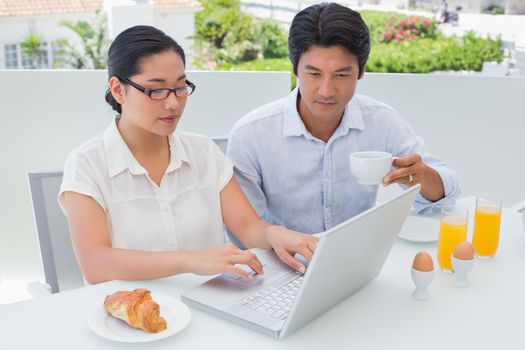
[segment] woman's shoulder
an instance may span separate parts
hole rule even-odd
[[[197,169],[208,169],[211,164],[222,164],[226,161],[226,157],[219,147],[211,138],[207,136],[184,131],[177,131],[174,135],[175,152],[180,152],[178,156],[182,159],[186,158],[190,163],[194,164]]]
[[[188,162],[190,166],[185,168],[192,172],[196,182],[202,187],[206,187],[212,184],[219,184],[219,188],[222,189],[230,179],[233,174],[233,167],[231,163],[218,146],[210,137],[183,131],[177,131],[174,135],[175,157]]]
[[[193,133],[192,132],[182,131],[177,130],[174,135],[174,138],[182,144],[186,151],[191,153],[195,152],[200,152],[208,150],[209,151],[215,149],[215,144],[213,140],[209,137],[205,135]]]
[[[82,158],[94,161],[100,158],[104,153],[104,141],[103,134],[99,134],[82,143],[74,148],[69,154],[66,162],[75,162]]]

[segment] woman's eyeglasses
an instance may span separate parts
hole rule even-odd
[[[126,78],[116,77],[121,81],[132,86],[154,100],[163,100],[167,98],[172,91],[177,97],[186,97],[192,94],[195,90],[196,86],[188,80],[186,80],[186,86],[171,89],[167,88],[153,89],[146,88]]]

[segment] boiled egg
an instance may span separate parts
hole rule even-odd
[[[412,266],[415,270],[423,272],[429,272],[433,270],[434,269],[432,257],[427,253],[425,252],[418,252],[415,257]]]
[[[466,241],[459,243],[456,247],[453,252],[453,256],[457,259],[462,260],[472,260],[474,257],[475,251],[474,246],[470,243]]]

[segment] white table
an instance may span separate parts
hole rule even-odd
[[[115,281],[82,288],[34,300],[8,305],[0,310],[0,349],[33,349],[38,347],[60,349],[270,349],[423,349],[525,349],[525,292],[525,239],[520,216],[504,208],[500,246],[497,256],[491,260],[476,260],[474,268],[470,275],[471,286],[466,289],[453,287],[451,275],[438,270],[430,287],[431,299],[419,302],[410,297],[413,287],[410,277],[410,267],[415,253],[424,250],[436,256],[436,243],[416,244],[398,239],[379,277],[365,287],[301,329],[282,340],[276,340],[194,309],[191,322],[185,330],[171,337],[153,343],[133,344],[116,343],[102,338],[93,333],[88,326],[87,319],[95,306],[101,303],[106,295],[117,290],[144,287],[158,293],[177,297],[184,291],[207,279],[191,275],[183,275],[161,280],[134,282]],[[463,205],[472,206],[472,199],[464,199]]]

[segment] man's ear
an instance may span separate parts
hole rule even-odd
[[[114,76],[110,78],[109,83],[109,88],[111,92],[112,95],[117,102],[122,105],[125,99],[124,92],[124,86],[117,77]]]

